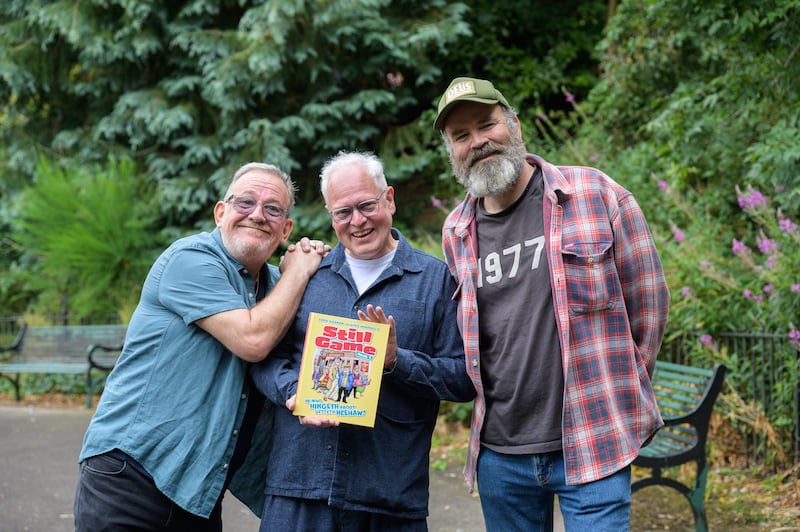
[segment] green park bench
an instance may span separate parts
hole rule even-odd
[[[87,409],[92,407],[93,395],[114,365],[121,350],[127,326],[122,324],[102,325],[29,326],[23,323],[12,345],[0,347],[0,376],[10,381],[14,388],[16,400],[22,400],[20,376],[24,374],[84,374],[86,378],[87,392]],[[94,376],[93,372],[99,372],[100,376]]]
[[[657,361],[653,382],[657,400],[665,425],[655,436],[650,443],[641,449],[633,465],[651,470],[649,476],[632,483],[632,492],[651,485],[662,485],[670,487],[681,493],[690,503],[694,516],[696,532],[706,532],[708,527],[704,504],[707,477],[706,444],[710,420],[715,401],[722,388],[727,368],[723,365],[717,365],[712,369],[699,368],[663,361]],[[672,478],[662,476],[662,469],[676,467],[692,461],[696,463],[695,481],[691,487]]]

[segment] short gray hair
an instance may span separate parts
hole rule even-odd
[[[328,182],[332,174],[336,171],[345,166],[353,164],[358,164],[365,168],[370,176],[381,190],[385,190],[388,186],[381,160],[377,156],[370,152],[354,152],[340,151],[338,154],[328,159],[321,170],[320,177],[320,190],[327,205],[327,192]]]
[[[297,190],[295,183],[289,175],[276,166],[268,163],[250,162],[241,166],[234,174],[225,195],[227,198],[230,194],[230,191],[235,182],[245,174],[252,170],[261,170],[273,175],[283,181],[288,191],[289,203],[288,208],[293,208],[295,204],[295,197]]]

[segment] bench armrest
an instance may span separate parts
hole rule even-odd
[[[92,368],[109,371],[113,369],[117,358],[122,350],[123,345],[113,345],[91,344],[87,349],[87,359],[91,369]],[[109,355],[103,355],[100,353],[117,353],[113,356]]]
[[[10,351],[17,351],[21,345],[24,339],[25,334],[27,330],[27,324],[23,323],[18,332],[12,344],[5,346],[0,346],[0,353]]]

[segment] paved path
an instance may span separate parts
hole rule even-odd
[[[74,530],[72,508],[77,471],[76,461],[84,432],[90,419],[90,410],[70,407],[0,406],[0,532],[70,532]],[[432,471],[429,527],[431,532],[485,532],[478,498],[468,494],[458,471]],[[236,499],[229,495],[224,500],[223,517],[226,532],[253,532],[258,530],[258,519]]]

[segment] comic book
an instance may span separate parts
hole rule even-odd
[[[338,420],[339,422],[370,427],[374,426],[389,333],[389,325],[310,312],[297,387],[297,396],[294,414],[300,416],[314,416]]]

